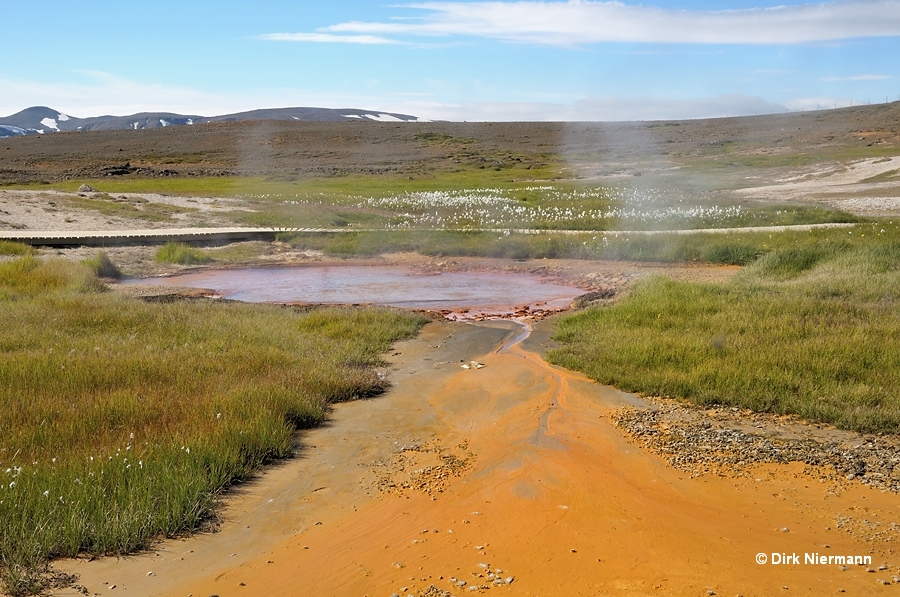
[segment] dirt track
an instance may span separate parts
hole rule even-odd
[[[523,345],[496,352],[519,333],[513,322],[477,324],[432,323],[419,338],[399,345],[388,374],[395,386],[382,398],[337,406],[330,425],[303,434],[297,457],[238,490],[225,509],[220,532],[161,544],[154,554],[59,565],[78,574],[90,594],[111,595],[457,595],[481,593],[516,595],[826,595],[844,589],[851,595],[895,594],[897,588],[878,584],[899,573],[900,557],[894,553],[900,530],[890,523],[900,507],[900,496],[805,473],[799,465],[750,466],[743,477],[691,476],[631,443],[613,423],[610,415],[636,399],[545,363],[536,351],[547,341],[543,327]],[[871,573],[864,566],[802,565],[804,553],[872,556]],[[756,564],[757,553],[798,553],[800,565]],[[474,359],[485,367],[460,368]]]

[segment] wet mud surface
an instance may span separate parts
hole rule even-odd
[[[218,532],[162,543],[151,553],[127,558],[60,562],[57,567],[77,574],[91,595],[419,595],[757,595],[894,594],[892,575],[898,575],[896,521],[900,496],[833,476],[812,474],[802,463],[748,463],[743,475],[689,473],[630,438],[615,422],[625,408],[647,408],[647,402],[545,363],[540,354],[549,342],[546,321],[523,343],[519,323],[493,322],[468,323],[434,322],[416,339],[398,344],[385,371],[394,387],[379,398],[336,406],[329,425],[300,434],[296,456],[228,495]],[[870,566],[803,564],[806,554],[871,556]],[[800,564],[771,564],[774,554],[798,554]],[[757,564],[758,553],[769,561]]]

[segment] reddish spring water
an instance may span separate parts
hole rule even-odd
[[[202,271],[153,280],[155,284],[209,288],[225,298],[248,302],[344,304],[372,304],[438,311],[452,318],[472,318],[531,314],[566,309],[573,298],[585,292],[577,288],[565,286],[526,273],[465,271],[461,272],[423,273],[410,268],[394,266],[303,266]]]

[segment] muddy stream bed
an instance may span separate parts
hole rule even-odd
[[[181,597],[281,595],[436,597],[471,595],[760,595],[897,594],[900,496],[852,483],[840,483],[798,463],[749,465],[737,474],[697,474],[673,468],[666,460],[634,443],[614,422],[622,407],[649,407],[640,399],[547,363],[542,355],[551,342],[552,319],[527,325],[514,321],[435,321],[425,326],[417,338],[396,344],[383,370],[392,387],[379,398],[335,405],[328,424],[299,434],[296,455],[228,493],[217,532],[161,542],[152,552],[129,557],[56,562],[56,568],[78,574],[88,594]],[[467,271],[464,276],[346,267],[206,271],[156,280],[152,283],[210,288],[223,297],[274,302],[398,303],[408,308],[494,310],[508,315],[522,305],[565,305],[583,291],[527,276]],[[869,558],[866,565],[840,565],[828,556]],[[55,594],[77,595],[71,588]]]

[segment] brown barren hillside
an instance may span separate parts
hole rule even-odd
[[[689,167],[694,183],[714,176],[715,186],[739,186],[749,170],[800,166],[823,162],[853,160],[894,154],[900,145],[900,103],[883,104],[825,111],[698,120],[607,123],[413,123],[256,121],[182,126],[143,130],[73,132],[0,139],[0,185],[101,177],[259,175],[295,177],[365,174],[415,176],[476,166],[515,170],[556,162],[571,168],[574,175],[584,178],[648,175],[670,176]]]

